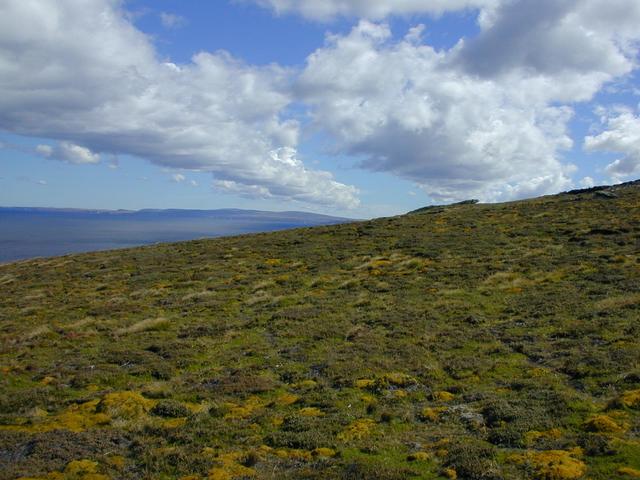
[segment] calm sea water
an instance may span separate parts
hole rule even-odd
[[[0,263],[37,257],[45,257],[92,251],[131,247],[162,242],[170,242],[249,233],[270,231],[291,228],[342,223],[349,220],[340,218],[297,212],[267,212],[240,210],[217,210],[207,211],[185,210],[145,210],[134,212],[119,212],[16,208],[0,208]]]

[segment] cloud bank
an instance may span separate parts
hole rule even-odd
[[[246,2],[250,1],[264,7],[269,8],[278,14],[296,13],[312,20],[326,21],[338,16],[355,17],[370,19],[382,19],[391,15],[426,14],[441,14],[447,12],[491,6],[497,3],[497,0],[320,0],[240,0]]]
[[[362,157],[362,167],[376,171],[384,171],[418,183],[433,199],[454,200],[472,196],[485,200],[499,200],[555,192],[571,184],[570,174],[576,167],[563,162],[561,153],[574,145],[567,130],[574,103],[590,100],[607,82],[633,71],[639,33],[631,25],[640,21],[640,10],[636,2],[619,0],[612,10],[610,1],[516,0],[484,9],[479,19],[482,30],[476,38],[462,40],[450,51],[437,51],[421,42],[422,27],[413,28],[401,41],[394,41],[386,24],[361,21],[348,35],[328,37],[326,45],[311,55],[298,84],[299,93],[311,107],[317,127],[329,130],[337,140],[337,150]]]
[[[136,155],[163,166],[212,172],[218,182],[229,182],[239,191],[261,190],[263,196],[298,200],[336,207],[352,207],[358,204],[356,188],[336,182],[330,173],[308,169],[296,156],[299,128],[297,122],[281,117],[281,112],[292,100],[290,89],[290,72],[278,66],[251,67],[223,52],[196,54],[189,64],[180,66],[159,61],[149,39],[129,22],[117,0],[62,0],[54,2],[39,0],[7,0],[0,5],[0,129],[23,135],[49,138],[61,141],[56,147],[41,146],[39,154],[73,163],[95,163],[102,153]]]
[[[574,168],[563,159],[563,153],[574,145],[568,129],[575,103],[589,101],[608,83],[637,69],[640,16],[638,0],[249,0],[280,13],[294,13],[319,21],[339,16],[364,17],[348,34],[328,35],[325,45],[312,53],[299,71],[276,65],[259,67],[246,64],[224,52],[200,52],[183,66],[160,60],[151,41],[131,23],[119,0],[6,0],[0,4],[0,129],[22,135],[52,139],[52,145],[40,145],[39,155],[75,164],[97,163],[103,155],[132,154],[167,168],[212,172],[214,188],[247,197],[292,200],[338,208],[358,206],[358,189],[336,181],[331,173],[308,168],[297,153],[303,127],[289,111],[293,105],[311,116],[313,128],[329,135],[334,153],[358,157],[361,168],[389,173],[416,183],[434,199],[445,201],[474,197],[484,200],[502,200],[554,192],[569,186]],[[433,14],[461,10],[476,11],[481,32],[475,37],[462,39],[450,50],[436,50],[423,42],[424,26],[417,25],[397,40],[382,19],[390,15]],[[615,151],[622,156],[606,168],[613,177],[636,174],[640,167],[638,114],[628,109],[605,113],[600,133],[584,140],[587,152]]]

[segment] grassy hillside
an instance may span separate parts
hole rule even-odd
[[[590,191],[505,204],[438,207],[403,216],[359,223],[30,261],[0,267],[0,478],[62,479],[405,479],[619,479],[640,477],[640,185],[626,185],[607,193]]]

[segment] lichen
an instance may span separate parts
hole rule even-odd
[[[313,458],[312,452],[304,450],[296,449],[279,449],[274,452],[277,457],[283,459],[290,459],[307,462],[312,460]]]
[[[304,380],[295,385],[297,388],[305,390],[311,390],[317,388],[318,384],[316,381],[312,380]]]
[[[394,390],[392,393],[392,397],[399,400],[402,399],[406,398],[408,395],[407,391],[403,390]]]
[[[513,455],[510,460],[518,464],[524,465],[530,468],[534,474],[534,478],[541,480],[572,480],[581,478],[587,472],[587,467],[582,461],[577,458],[581,455],[581,449],[573,449],[572,451],[558,450],[551,450],[538,452],[530,451],[523,454]]]
[[[633,390],[625,392],[621,395],[620,400],[621,404],[625,407],[635,409],[640,409],[640,389],[636,390]]]
[[[428,452],[424,452],[420,451],[411,454],[407,456],[407,460],[410,462],[421,462],[430,460],[431,456]]]
[[[226,419],[244,419],[248,418],[264,406],[264,401],[258,397],[252,396],[246,401],[244,405],[239,405],[232,403],[228,403],[223,406],[228,409],[228,413],[223,417]]]
[[[355,381],[355,386],[358,388],[362,389],[366,389],[371,387],[375,384],[375,380],[369,379],[359,379]]]
[[[443,470],[443,474],[447,479],[452,480],[457,480],[458,477],[457,472],[455,469],[451,468],[447,468]]]
[[[63,472],[56,471],[48,473],[43,477],[21,477],[17,480],[110,480],[109,476],[98,473],[99,464],[94,461],[86,459],[75,460],[68,463]]]
[[[68,475],[78,475],[92,473],[97,473],[98,463],[94,461],[84,459],[82,460],[76,460],[69,463],[65,468],[64,473]]]
[[[426,407],[421,411],[419,416],[421,420],[435,422],[440,419],[440,415],[448,409],[445,407]]]
[[[318,408],[314,407],[305,407],[300,410],[299,413],[301,416],[310,417],[320,417],[326,415],[323,411]]]
[[[288,393],[285,393],[281,395],[276,399],[276,404],[280,406],[288,406],[292,405],[296,403],[300,400],[300,397],[296,395]]]
[[[66,430],[74,432],[81,432],[94,427],[109,424],[111,420],[110,416],[104,413],[97,413],[96,410],[99,400],[94,400],[88,402],[72,405],[58,414],[50,416],[43,412],[38,412],[28,420],[30,421],[21,425],[15,425],[1,426],[0,429],[26,432],[29,433],[42,433],[57,430]]]
[[[337,439],[343,441],[360,440],[370,435],[375,425],[374,421],[370,419],[359,419],[350,424],[344,431],[338,434]]]
[[[388,373],[383,376],[382,379],[387,382],[391,385],[397,387],[405,388],[414,385],[418,383],[416,379],[408,374],[395,372],[391,373]]]
[[[122,392],[116,392],[105,395],[101,401],[97,404],[96,411],[102,413],[106,414],[113,418],[125,419],[129,420],[141,417],[145,415],[156,405],[157,401],[145,398],[139,393],[131,391],[126,391]]]
[[[331,458],[335,457],[337,454],[337,452],[331,448],[327,448],[321,447],[313,450],[312,455],[316,457],[320,457]]]
[[[434,392],[433,396],[436,401],[445,402],[450,402],[454,400],[455,399],[455,395],[449,392],[445,391]]]
[[[640,470],[628,467],[622,467],[618,469],[617,473],[621,475],[624,475],[631,478],[640,478]]]
[[[215,460],[218,465],[209,470],[208,475],[208,480],[232,480],[238,478],[253,477],[256,475],[256,471],[252,468],[247,467],[241,463],[245,459],[245,454],[238,452],[231,452],[233,453],[220,454]]]
[[[601,433],[619,433],[625,430],[625,428],[617,423],[614,419],[607,415],[595,415],[585,422],[584,426],[587,431]]]
[[[556,440],[562,437],[562,432],[559,428],[555,428],[545,431],[530,431],[525,434],[525,439],[528,444],[532,444],[539,440],[543,439]]]

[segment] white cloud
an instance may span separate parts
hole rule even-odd
[[[592,96],[594,88],[600,88],[603,82],[630,72],[635,62],[634,58],[638,48],[632,44],[640,38],[637,26],[640,22],[640,2],[633,0],[504,0],[492,8],[486,9],[480,17],[482,31],[478,37],[460,42],[457,59],[467,71],[487,77],[493,77],[516,70],[523,70],[526,75],[562,77],[563,84],[552,86],[558,99],[587,100]]]
[[[173,182],[177,183],[181,183],[186,181],[186,177],[182,174],[181,174],[175,173],[177,174],[173,174],[171,178]]]
[[[592,177],[586,176],[581,179],[579,183],[581,187],[586,188],[590,188],[594,186],[595,186],[595,181]]]
[[[64,141],[59,143],[54,147],[47,145],[39,145],[35,148],[36,153],[46,158],[50,158],[72,164],[80,165],[85,164],[95,164],[100,163],[100,155],[93,153],[90,149],[68,142]]]
[[[219,179],[213,182],[214,187],[220,190],[248,197],[269,198],[281,196],[285,193],[282,184],[287,185],[286,189],[296,188],[298,193],[288,195],[292,200],[296,200],[301,202],[312,203],[312,199],[324,196],[331,198],[335,204],[353,208],[358,207],[357,196],[360,192],[354,187],[347,187],[333,180],[331,174],[327,172],[315,172],[311,174],[301,174],[302,163],[297,157],[297,150],[285,147],[270,152],[272,163],[264,166],[260,183],[239,182],[233,179]]]
[[[380,19],[391,15],[424,14],[439,14],[450,11],[455,11],[492,5],[499,0],[240,0],[245,2],[250,1],[271,9],[278,14],[295,13],[310,19],[325,21],[337,16],[358,17],[372,19]]]
[[[507,0],[483,11],[479,18],[483,30],[477,38],[461,41],[450,51],[437,51],[420,41],[420,27],[412,29],[403,40],[395,41],[385,24],[362,21],[348,35],[329,35],[325,46],[311,55],[297,85],[300,96],[311,106],[316,126],[329,131],[335,140],[335,151],[360,156],[363,167],[376,171],[385,171],[417,183],[435,200],[452,200],[475,197],[485,200],[507,199],[550,193],[570,186],[575,166],[563,164],[563,151],[573,147],[567,126],[573,115],[573,103],[590,100],[609,81],[631,72],[635,67],[636,48],[634,42],[640,39],[640,31],[630,26],[640,23],[640,8],[635,0],[578,0]],[[597,15],[608,6],[612,8],[607,14]]]
[[[211,172],[218,179],[249,187],[259,185],[271,195],[282,199],[303,198],[310,203],[341,207],[358,205],[353,188],[335,181],[329,173],[310,169],[300,162],[285,163],[270,153],[283,148],[296,150],[299,130],[297,122],[282,117],[282,112],[293,100],[290,90],[291,72],[278,66],[254,67],[246,65],[223,52],[196,54],[190,64],[178,65],[160,62],[148,38],[133,26],[122,11],[118,0],[61,0],[54,2],[42,0],[6,0],[0,4],[0,129],[23,135],[56,139],[63,142],[49,153],[41,149],[40,154],[78,161],[87,153],[85,160],[96,159],[98,154],[127,154],[145,158],[160,166]]]
[[[298,85],[301,94],[313,107],[314,119],[318,126],[328,129],[336,139],[338,151],[360,156],[364,167],[376,171],[386,171],[420,184],[430,196],[438,200],[454,200],[472,196],[488,200],[541,193],[562,188],[570,182],[556,152],[571,146],[565,126],[573,112],[569,108],[552,106],[539,99],[541,86],[516,75],[500,81],[484,79],[450,67],[450,55],[416,43],[413,38],[394,43],[386,26],[363,21],[349,35],[331,37],[327,46],[312,54]],[[522,98],[524,89],[535,89],[528,98]]]
[[[185,26],[189,23],[186,18],[182,16],[170,13],[165,12],[161,12],[159,15],[162,25],[166,28],[173,29],[180,28]]]
[[[479,9],[480,35],[460,41],[453,49],[437,51],[422,42],[423,26],[413,27],[403,40],[394,40],[387,25],[362,20],[349,34],[329,36],[325,45],[310,56],[304,69],[298,72],[274,65],[260,67],[248,65],[223,52],[197,54],[187,65],[160,61],[149,39],[132,25],[118,0],[6,0],[0,4],[0,130],[60,141],[56,146],[42,146],[38,154],[74,163],[96,163],[101,155],[130,154],[176,171],[202,170],[213,174],[215,189],[260,198],[275,198],[338,207],[356,207],[357,188],[337,182],[329,172],[314,170],[297,153],[301,127],[287,112],[291,105],[308,108],[316,128],[332,137],[334,151],[357,156],[365,169],[388,172],[416,183],[435,200],[469,199],[495,200],[549,193],[568,187],[574,168],[563,161],[563,151],[573,146],[567,128],[575,103],[589,101],[608,82],[622,79],[637,67],[640,15],[638,0],[272,0],[252,0],[281,13],[295,13],[323,21],[338,16],[358,16],[379,19],[388,15],[433,14],[464,9]],[[587,140],[587,149],[619,152],[624,156],[608,167],[611,175],[629,175],[637,170],[636,152],[626,143],[636,129],[637,114],[620,112],[607,116],[604,132]]]
[[[37,146],[35,150],[38,155],[48,158],[52,156],[54,151],[53,147],[49,146],[51,145],[46,145],[42,144]]]
[[[605,169],[614,181],[620,181],[630,177],[640,175],[640,116],[628,108],[619,108],[611,111],[603,112],[601,119],[603,126],[603,131],[597,135],[585,137],[585,150],[592,152],[605,152],[621,154],[622,156],[609,164]]]

